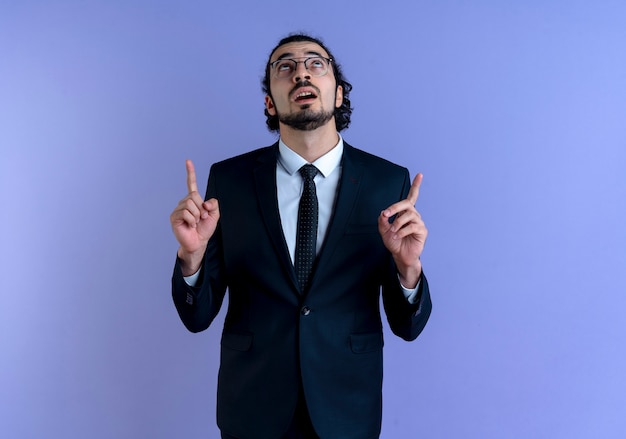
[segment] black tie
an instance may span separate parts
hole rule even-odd
[[[318,203],[314,178],[318,171],[316,167],[310,164],[308,164],[298,169],[304,180],[303,190],[299,205],[295,255],[295,269],[301,289],[303,293],[307,290],[316,254],[316,245],[318,221]]]

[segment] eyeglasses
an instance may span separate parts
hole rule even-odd
[[[290,78],[297,69],[297,65],[300,63],[304,64],[306,70],[314,77],[324,76],[328,71],[329,66],[333,59],[317,56],[314,57],[309,57],[301,61],[295,59],[285,58],[270,63],[270,66],[273,71],[273,76],[279,79]]]

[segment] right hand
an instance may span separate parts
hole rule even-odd
[[[187,276],[193,274],[199,269],[209,240],[215,232],[220,215],[218,201],[214,198],[204,201],[198,192],[194,165],[191,160],[186,160],[188,195],[181,200],[170,216],[171,225],[175,236],[180,245],[178,256],[182,261],[183,275]]]

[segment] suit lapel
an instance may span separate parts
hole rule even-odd
[[[276,177],[276,168],[278,156],[278,142],[258,157],[258,166],[255,168],[254,175],[259,206],[264,223],[279,259],[285,271],[289,276],[295,288],[299,288],[294,268],[289,255],[289,251],[285,240],[282,228],[277,198]]]
[[[339,184],[337,196],[335,202],[334,211],[324,243],[318,258],[311,283],[311,289],[315,288],[316,278],[320,278],[315,274],[322,271],[329,262],[336,246],[345,232],[349,218],[358,195],[363,174],[363,165],[354,159],[353,148],[344,141],[344,150],[342,160],[342,173]]]

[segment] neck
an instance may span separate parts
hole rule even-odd
[[[337,145],[339,138],[336,128],[334,118],[323,126],[311,131],[303,131],[294,129],[281,123],[280,126],[280,136],[285,144],[310,163],[313,162],[328,152]]]

